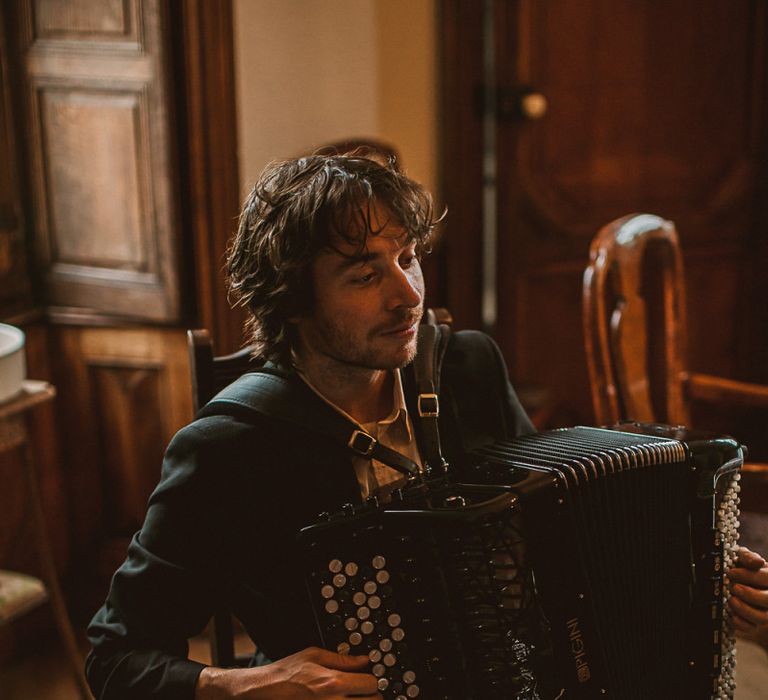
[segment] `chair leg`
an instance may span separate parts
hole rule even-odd
[[[214,666],[225,668],[235,667],[234,637],[234,629],[231,614],[226,610],[219,610],[215,614],[212,620],[211,640],[210,641],[212,662]]]
[[[84,660],[79,650],[60,586],[48,535],[33,460],[28,442],[24,447],[24,470],[27,475],[29,493],[33,507],[38,550],[43,577],[49,596],[50,603],[54,618],[80,697],[84,700],[93,700],[84,673]]]

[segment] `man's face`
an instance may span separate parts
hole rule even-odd
[[[423,312],[424,283],[421,268],[415,252],[415,243],[408,242],[405,230],[389,217],[385,210],[372,207],[371,224],[377,234],[368,236],[365,248],[360,255],[356,245],[341,240],[336,246],[342,253],[331,250],[321,252],[313,264],[314,308],[310,313],[295,320],[299,341],[298,351],[300,363],[316,359],[325,363],[376,370],[402,367],[412,360],[416,351],[417,327]]]

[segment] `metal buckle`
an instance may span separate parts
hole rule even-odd
[[[428,394],[420,394],[418,397],[418,412],[420,417],[424,417],[435,418],[439,416],[439,406],[438,395],[434,393]]]
[[[363,431],[359,430],[355,430],[352,434],[348,442],[348,446],[357,453],[363,456],[370,456],[377,442],[374,437]]]

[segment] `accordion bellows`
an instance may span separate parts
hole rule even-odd
[[[399,492],[390,504],[352,507],[302,531],[300,538],[307,548],[309,590],[324,646],[345,653],[368,654],[385,699],[466,700],[580,698],[726,698],[732,696],[733,639],[724,602],[728,594],[724,571],[735,556],[738,508],[737,481],[743,452],[734,440],[705,438],[680,429],[632,425],[616,430],[578,427],[532,435],[479,448],[459,473],[462,484],[444,480],[416,485]]]

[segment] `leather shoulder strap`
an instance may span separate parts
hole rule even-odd
[[[414,365],[414,374],[418,392],[417,409],[422,428],[427,470],[429,475],[444,473],[448,465],[442,455],[438,423],[440,410],[439,399],[440,373],[443,360],[450,336],[450,327],[444,324],[437,324],[431,316],[427,316],[428,320],[420,325],[418,332],[418,350]]]
[[[412,460],[380,443],[357,424],[349,420],[335,410],[314,393],[298,376],[266,368],[259,371],[245,374],[221,391],[202,408],[198,416],[217,415],[234,406],[249,412],[291,423],[302,431],[312,430],[323,433],[343,444],[357,455],[378,460],[410,477],[415,477],[419,473],[418,467]]]

